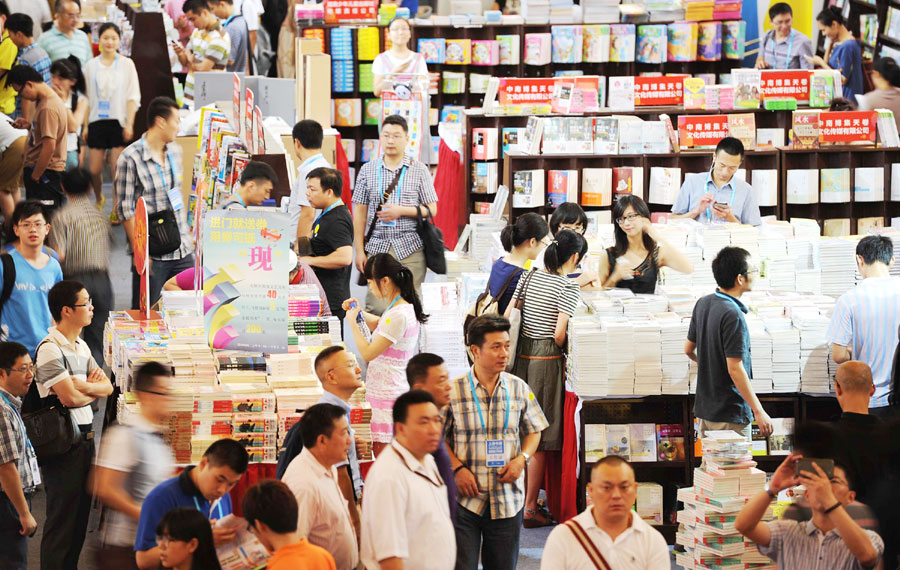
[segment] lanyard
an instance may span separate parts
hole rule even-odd
[[[4,393],[0,393],[0,395],[13,411],[18,419],[19,425],[22,430],[23,435],[26,444],[26,448],[33,454],[35,453],[32,445],[29,438],[23,421],[21,415],[19,411],[7,397]]]
[[[221,505],[221,499],[216,502],[216,509],[219,516],[217,520],[221,519],[223,516]],[[202,513],[203,511],[198,501],[196,496],[192,496],[194,503],[197,510]],[[212,513],[212,505],[210,505],[208,516],[211,517]]]
[[[717,291],[715,295],[723,299],[730,301],[736,305],[741,312],[742,313],[744,313],[744,310],[738,302],[737,300],[727,295]]]
[[[396,193],[398,197],[397,202],[400,205],[400,197],[406,172],[406,165],[401,165],[401,171],[397,186],[396,187]],[[382,159],[382,163],[378,166],[377,183],[377,188],[379,192],[383,194],[384,190],[382,187],[382,171],[384,164]]]
[[[401,295],[397,295],[390,304],[385,310],[383,314],[387,312],[389,310],[401,299]]]
[[[734,201],[736,189],[736,184],[733,177],[729,183],[732,185],[732,191],[730,200],[728,205],[733,205]],[[711,207],[708,207],[706,211],[708,221],[711,221],[712,217],[711,211]],[[710,182],[712,182],[712,174],[710,174],[710,179],[707,183],[707,189]],[[714,187],[715,185],[714,181],[713,183]]]
[[[236,10],[232,15],[228,17],[224,23],[223,27],[226,27],[239,15]]]
[[[99,63],[97,72],[95,73],[94,78],[95,87],[98,99],[104,100],[102,98],[101,92],[98,81],[99,72],[102,67],[102,62],[97,62]],[[113,69],[114,76],[117,75],[117,70],[119,55],[117,52],[115,59]],[[113,81],[115,84],[115,76]]]
[[[338,200],[317,216],[313,224],[313,229],[317,226],[321,218],[328,213],[343,203],[339,198]]]
[[[787,53],[785,57],[785,65],[784,69],[789,69],[794,34],[794,30],[792,29],[789,37],[789,41]],[[774,33],[773,31],[772,49],[773,61],[775,65],[772,67],[778,68],[777,65],[776,42]]]
[[[484,416],[480,404],[480,399],[475,390],[475,384],[471,368],[468,375],[468,377],[474,401],[478,410],[480,422],[483,430],[487,432]],[[506,409],[504,425],[504,432],[508,429],[510,410],[509,388],[503,382],[503,388],[506,394]],[[502,377],[499,381],[502,383]]]
[[[176,183],[177,179],[176,174],[174,168],[174,163],[170,154],[171,153],[166,152],[164,156],[164,162],[168,160],[172,176],[172,187],[174,187]],[[156,167],[158,171],[164,187],[167,187],[164,171],[162,167],[156,162],[152,161]],[[142,143],[147,147],[146,146],[146,142]]]

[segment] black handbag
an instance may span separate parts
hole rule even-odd
[[[29,439],[35,451],[36,456],[39,462],[51,460],[66,453],[79,443],[79,437],[69,410],[59,401],[58,397],[52,394],[45,398],[40,398],[37,386],[37,382],[33,382],[23,402],[22,409],[22,419]],[[40,343],[35,352],[35,362],[39,349],[47,342],[51,342],[45,340]],[[69,364],[63,355],[66,368],[69,369]]]
[[[416,217],[417,223],[417,232],[423,243],[423,247],[426,263],[426,267],[437,274],[446,274],[447,268],[445,253],[445,247],[441,230],[435,225],[431,211],[427,204],[416,208],[420,215]],[[427,216],[421,214],[421,207],[425,208],[427,212]]]
[[[181,247],[181,234],[175,216],[175,212],[171,209],[165,209],[148,215],[148,246],[150,257],[159,257],[173,252],[177,250]]]

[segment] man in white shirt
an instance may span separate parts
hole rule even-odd
[[[390,446],[379,455],[367,477],[362,510],[362,559],[367,569],[396,570],[412,569],[447,570],[454,568],[456,559],[456,544],[454,527],[449,514],[446,488],[431,454],[439,447],[442,431],[442,417],[430,393],[420,390],[412,390],[398,397],[393,408],[394,438]]]
[[[260,26],[260,17],[266,11],[260,0],[235,0],[234,3],[235,10],[243,16],[246,21],[249,34],[250,52],[255,59],[256,53],[257,37]]]
[[[609,567],[618,570],[654,570],[670,568],[670,559],[667,544],[662,535],[639,517],[633,510],[637,489],[634,471],[628,462],[617,456],[607,456],[593,465],[587,489],[593,505],[566,523],[559,525],[550,533],[543,552],[541,570],[593,570],[599,566],[593,560],[604,560]]]
[[[297,176],[291,191],[288,209],[291,226],[290,232],[291,240],[295,241],[299,238],[307,238],[311,236],[313,222],[316,215],[316,209],[311,206],[307,194],[307,179],[310,172],[320,167],[331,168],[331,166],[322,154],[323,130],[319,123],[310,119],[304,119],[295,124],[292,131],[292,135],[295,153],[301,162],[297,169]]]
[[[337,570],[354,570],[359,562],[358,542],[351,520],[347,502],[338,486],[337,463],[345,462],[352,439],[350,435],[348,420],[343,408],[328,403],[315,405],[307,409],[299,423],[305,449],[291,462],[282,479],[292,491],[298,502],[298,533],[312,544],[322,547],[334,556]]]

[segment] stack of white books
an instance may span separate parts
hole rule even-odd
[[[684,352],[684,343],[687,337],[689,322],[672,313],[666,313],[655,316],[660,326],[660,336],[662,377],[661,394],[685,394],[689,392],[690,360]]]
[[[761,259],[775,258],[787,255],[787,247],[786,240],[783,236],[773,232],[768,232],[759,234],[758,243],[758,247],[759,255]]]
[[[660,323],[651,319],[637,322],[634,327],[634,344],[635,372],[634,393],[642,395],[657,395],[661,393],[662,385],[661,343],[662,343]]]
[[[765,323],[772,340],[773,392],[798,392],[800,387],[800,372],[799,363],[800,341],[799,330],[792,328],[790,319],[767,319]]]
[[[822,294],[838,297],[855,285],[854,275],[856,270],[855,255],[856,240],[852,239],[836,238],[822,238],[819,243],[819,254],[822,282]]]
[[[583,18],[584,23],[588,24],[605,23],[617,23],[619,20],[619,0],[582,0]]]
[[[752,258],[759,259],[759,248],[758,243],[759,235],[759,231],[756,227],[749,225],[730,225],[730,245],[743,248],[748,251]]]
[[[751,386],[756,393],[771,393],[773,369],[772,358],[772,339],[761,320],[747,318],[750,335],[750,348],[752,368]]]
[[[606,346],[607,333],[602,327],[600,322],[593,317],[584,315],[575,317],[569,320],[568,333],[568,342],[567,377],[578,395],[584,397],[603,397],[608,395],[608,370]]]
[[[809,393],[830,393],[830,380],[828,372],[828,361],[830,350],[826,335],[830,320],[816,309],[804,307],[800,310],[793,310],[791,316],[794,325],[800,332],[800,353],[801,391]]]
[[[466,373],[469,367],[463,329],[463,319],[459,310],[461,306],[458,296],[458,286],[456,281],[423,283],[421,287],[423,310],[430,317],[423,327],[423,334],[420,343],[422,351],[442,355],[452,378]]]
[[[710,224],[697,231],[697,243],[702,247],[704,260],[711,262],[722,248],[731,245],[731,232],[728,226],[724,224]]]
[[[634,394],[635,361],[634,352],[635,347],[634,336],[634,324],[626,318],[622,317],[617,319],[607,318],[603,322],[607,335],[607,355],[609,371],[608,381],[609,395],[627,395]]]
[[[547,24],[550,20],[550,0],[521,0],[520,12],[524,19],[526,24]]]
[[[782,291],[794,291],[796,285],[795,260],[787,255],[783,255],[779,257],[773,257],[764,259],[763,264],[764,274],[768,281],[768,288],[773,290]]]

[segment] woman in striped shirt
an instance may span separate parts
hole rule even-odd
[[[568,320],[574,315],[580,300],[580,289],[576,282],[566,277],[573,272],[588,251],[587,243],[583,236],[571,230],[561,230],[544,252],[544,270],[534,270],[519,280],[513,300],[505,310],[508,319],[519,296],[523,297],[521,326],[512,373],[526,381],[537,399],[550,425],[542,434],[538,451],[527,466],[524,526],[530,528],[552,524],[551,514],[537,511],[537,499],[544,476],[545,456],[543,451],[560,451],[562,447],[565,368],[562,348],[566,341]]]

